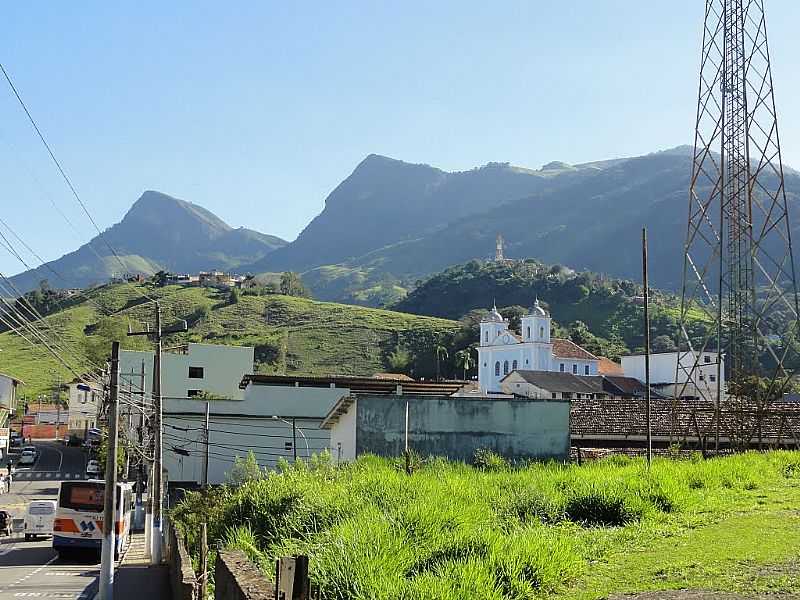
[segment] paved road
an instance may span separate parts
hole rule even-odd
[[[65,561],[59,560],[51,546],[52,542],[49,538],[28,542],[21,537],[12,536],[12,538],[0,538],[0,600],[32,598],[75,599],[87,600],[96,594],[99,566],[94,557]],[[40,450],[40,456],[32,468],[19,467],[15,469],[11,493],[0,495],[0,507],[21,516],[27,503],[34,498],[55,498],[58,492],[60,480],[82,478],[87,456],[82,449],[69,447],[53,442],[34,443]]]

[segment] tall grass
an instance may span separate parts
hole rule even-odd
[[[299,553],[310,554],[312,577],[325,599],[408,599],[453,600],[465,598],[521,600],[546,596],[579,577],[595,549],[586,547],[581,531],[620,530],[666,519],[675,514],[697,514],[725,510],[731,500],[800,476],[800,455],[786,451],[698,461],[656,460],[649,472],[642,460],[616,458],[580,466],[533,464],[516,468],[493,463],[489,470],[441,460],[427,461],[409,477],[391,461],[368,456],[340,469],[324,465],[312,470],[300,465],[235,488],[217,490],[213,499],[192,495],[174,513],[191,537],[200,509],[212,524],[211,538],[245,549],[262,564],[270,562],[262,558]]]

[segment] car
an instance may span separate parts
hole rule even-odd
[[[86,469],[86,474],[87,478],[95,478],[99,477],[100,473],[100,463],[96,460],[91,460],[87,462]]]
[[[36,461],[36,457],[35,453],[29,450],[23,450],[20,456],[18,463],[20,465],[33,465]]]
[[[35,446],[31,445],[27,445],[22,448],[23,453],[27,451],[29,451],[33,453],[35,457],[38,457],[39,452],[37,448]]]
[[[28,541],[39,536],[53,536],[55,514],[57,505],[56,500],[33,500],[29,505],[25,514],[24,523],[25,540]]]
[[[7,536],[10,536],[12,532],[12,516],[8,511],[4,510],[0,510],[0,532]]]
[[[82,445],[83,441],[78,435],[73,434],[71,435],[70,435],[67,441],[67,445],[73,447],[78,447]]]
[[[21,448],[23,444],[22,438],[19,436],[15,437],[10,438],[10,446],[13,448]]]

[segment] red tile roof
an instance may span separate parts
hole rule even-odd
[[[624,372],[620,364],[609,359],[603,356],[599,357],[598,372],[600,375],[615,376],[624,376]]]
[[[561,358],[589,360],[598,360],[598,357],[590,353],[570,340],[558,338],[553,338],[552,341],[554,357]]]

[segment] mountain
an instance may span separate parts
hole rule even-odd
[[[179,272],[193,272],[206,269],[234,269],[257,261],[287,243],[283,239],[243,228],[235,229],[207,210],[195,204],[154,191],[146,191],[133,205],[121,221],[78,249],[44,266],[19,274],[11,279],[22,292],[33,288],[44,278],[56,287],[83,287],[107,281],[109,277],[123,272],[151,274],[161,269]],[[120,260],[109,249],[109,245],[114,248]],[[55,277],[53,270],[62,277]]]
[[[450,266],[474,259],[493,256],[496,236],[502,234],[508,258],[530,258],[630,279],[640,279],[640,238],[642,225],[649,227],[651,283],[668,290],[680,290],[682,273],[692,155],[689,145],[637,157],[612,159],[577,165],[554,161],[535,171],[495,162],[469,171],[449,173],[424,165],[414,165],[371,154],[328,197],[323,211],[309,224],[296,241],[272,253],[250,268],[254,270],[298,270],[318,298],[374,305],[395,302],[419,280]],[[785,180],[788,202],[795,205],[800,197],[800,175],[787,167]],[[800,235],[800,213],[791,211],[791,226],[795,239]]]

